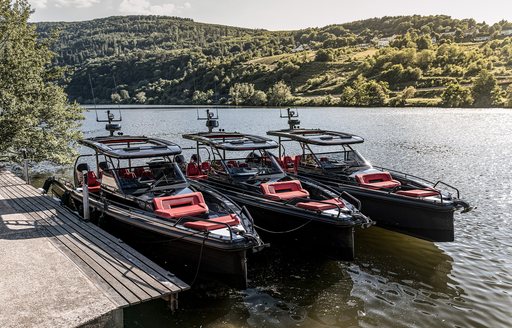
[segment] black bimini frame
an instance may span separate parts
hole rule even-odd
[[[131,159],[151,157],[161,157],[177,155],[181,153],[181,148],[176,144],[162,139],[154,138],[150,138],[143,136],[112,136],[110,137],[99,137],[91,138],[79,141],[79,143],[87,147],[91,148],[97,152],[109,157],[119,159]]]
[[[238,151],[255,150],[272,149],[279,148],[278,143],[273,140],[263,137],[235,132],[208,132],[206,133],[188,134],[184,134],[182,138],[195,141],[199,144],[203,144],[219,150],[230,151]]]
[[[357,144],[365,142],[363,137],[347,133],[320,129],[307,129],[297,128],[295,129],[288,129],[272,131],[267,132],[268,135],[277,136],[279,145],[286,141],[295,141],[299,142],[304,150],[304,147],[310,145],[329,146]],[[284,156],[281,152],[281,147],[279,147],[279,157]]]

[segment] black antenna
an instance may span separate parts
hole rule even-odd
[[[299,115],[298,109],[297,111],[291,110],[291,108],[287,108],[286,111],[287,111],[286,115],[283,115],[280,108],[280,117],[283,118],[287,118],[289,127],[290,130],[297,129],[300,127],[300,120],[298,119]]]
[[[106,110],[107,115],[107,119],[105,120],[101,120],[97,117],[96,121],[99,122],[105,122],[107,123],[105,127],[105,128],[108,132],[109,130],[110,136],[114,136],[114,132],[117,131],[121,130],[121,125],[113,122],[119,122],[123,121],[121,115],[117,120],[114,115],[114,114],[109,111],[111,110]]]
[[[90,86],[93,99],[94,108],[95,110],[96,119],[98,122],[98,115],[96,105],[94,91],[91,78],[90,74],[88,74],[88,77]]]
[[[213,129],[218,127],[219,125],[218,119],[219,119],[218,111],[217,109],[215,114],[208,109],[206,109],[206,117],[200,117],[199,112],[199,110],[197,110],[197,119],[200,120],[204,120],[206,121],[206,125],[208,129],[209,133],[213,132]]]

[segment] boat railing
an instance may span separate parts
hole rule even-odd
[[[345,196],[349,198],[355,202],[356,202],[358,211],[361,211],[362,206],[361,201],[349,193],[345,191],[343,191],[339,197],[339,199],[344,199],[343,196]]]
[[[403,175],[406,179],[411,178],[425,182],[431,185],[434,189],[439,185],[441,184],[452,189],[456,191],[457,195],[457,198],[460,198],[460,191],[455,187],[441,180],[439,180],[435,183],[432,181],[410,174],[396,170],[388,168],[376,166],[373,167],[380,170],[390,171],[388,172],[397,173]],[[440,196],[442,200],[442,195],[440,192]]]
[[[397,170],[384,167],[377,166],[373,166],[373,168],[381,170],[399,174],[403,175],[406,179],[411,178],[425,182],[432,185],[432,187],[435,183],[431,181],[424,178],[419,177],[408,173],[402,172]]]
[[[460,192],[457,188],[453,186],[448,184],[441,180],[438,180],[433,186],[433,188],[435,188],[440,184],[444,185],[456,191],[457,195],[457,199],[460,199]]]

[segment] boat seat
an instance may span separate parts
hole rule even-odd
[[[211,168],[210,163],[208,162],[202,162],[201,165],[201,170],[204,172],[202,173],[208,172]]]
[[[192,162],[187,164],[186,174],[189,179],[196,180],[201,180],[206,179],[209,177],[203,173],[196,162]]]
[[[226,228],[226,224],[229,226],[239,225],[239,221],[238,217],[234,214],[230,214],[222,217],[212,218],[207,221],[193,221],[184,223],[185,227],[197,230],[203,231],[207,231],[219,229]]]
[[[157,216],[164,218],[175,219],[188,216],[195,217],[208,213],[208,207],[201,192],[194,192],[192,193],[172,196],[160,197],[153,198],[154,212]]]
[[[309,202],[301,202],[296,204],[297,207],[309,210],[316,211],[320,212],[332,209],[340,208],[344,208],[344,203],[335,197],[334,199],[324,200],[321,201],[323,202],[317,202],[313,201]]]
[[[399,186],[402,184],[398,181],[393,179],[389,172],[379,172],[377,173],[372,173],[360,174],[356,175],[356,179],[359,185],[366,188],[378,190],[381,189],[391,189]]]
[[[135,173],[130,171],[129,169],[125,168],[121,169],[119,169],[119,174],[122,178],[127,179],[136,179],[137,177]]]
[[[289,181],[285,181],[269,183],[262,183],[260,186],[261,190],[265,197],[274,200],[288,200],[296,198],[305,198],[309,197],[309,192],[302,188],[300,181],[296,180]]]
[[[400,195],[417,198],[421,198],[433,196],[439,196],[440,194],[438,191],[430,189],[415,189],[411,190],[400,190],[395,193]]]
[[[87,174],[87,183],[89,192],[94,192],[92,193],[99,192],[101,188],[101,184],[96,175],[95,172],[91,171],[88,171]]]
[[[151,171],[146,169],[142,167],[139,167],[134,169],[134,172],[137,177],[140,177],[153,178],[153,175]]]
[[[233,167],[239,167],[239,165],[237,161],[233,160],[229,160],[227,163],[227,164],[232,166]]]

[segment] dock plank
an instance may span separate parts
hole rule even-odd
[[[83,250],[88,256],[94,259],[99,264],[108,271],[111,275],[119,280],[118,276],[121,275],[134,283],[133,286],[129,286],[131,290],[135,291],[139,298],[146,298],[148,294],[152,298],[158,297],[163,293],[168,292],[167,288],[162,288],[159,286],[153,287],[152,285],[156,280],[147,274],[136,266],[130,263],[120,254],[106,244],[99,238],[93,235],[78,225],[74,225],[71,221],[67,221],[69,226],[64,223],[58,216],[55,209],[43,210],[36,200],[32,205],[43,211],[37,213],[41,216],[46,215],[46,218],[54,221],[46,221],[63,234],[69,234],[69,236],[74,238],[76,243],[81,243],[86,246]],[[108,253],[97,245],[101,244],[110,250]],[[139,294],[139,292],[145,292],[147,295]],[[76,230],[69,229],[70,227]]]
[[[181,280],[176,278],[175,275],[157,265],[153,262],[141,261],[141,259],[145,257],[132,249],[130,253],[126,250],[131,248],[115,237],[109,234],[100,228],[92,224],[86,223],[78,219],[76,215],[67,209],[60,206],[53,200],[49,197],[39,197],[36,201],[40,202],[40,205],[51,207],[57,212],[66,217],[68,223],[74,225],[79,229],[83,229],[84,224],[87,228],[86,233],[94,237],[100,238],[105,245],[111,247],[115,251],[125,257],[129,261],[135,265],[139,266],[149,273],[153,278],[158,280],[172,291],[177,291],[188,288],[188,285],[184,284]],[[40,194],[27,193],[31,196],[36,196]],[[173,283],[168,283],[170,279]],[[180,287],[177,290],[176,286]]]
[[[97,243],[102,243],[105,247],[109,247],[116,256],[123,261],[127,268],[136,268],[140,267],[143,270],[137,270],[146,283],[153,283],[153,280],[160,282],[160,285],[151,285],[159,291],[163,288],[172,292],[177,292],[189,287],[171,273],[163,269],[152,262],[140,261],[144,256],[135,252],[127,252],[128,246],[98,227],[94,225],[79,220],[75,214],[64,208],[58,205],[48,197],[40,197],[40,194],[34,194],[33,189],[26,186],[20,188],[25,189],[25,196],[35,197],[34,199],[40,206],[44,206],[52,209],[58,216],[54,217],[56,221],[63,223],[60,218],[60,215],[64,215],[67,223],[71,225],[89,239]],[[127,265],[128,261],[131,265]],[[88,227],[85,230],[84,226]]]
[[[0,199],[5,206],[0,207],[0,214],[14,212],[24,217],[17,220],[26,224],[25,219],[31,220],[38,230],[44,229],[44,234],[49,241],[72,261],[76,266],[103,294],[120,308],[156,298],[165,297],[191,288],[171,273],[156,264],[115,237],[93,224],[82,221],[76,214],[61,206],[54,200],[47,196],[42,195],[34,188],[10,172],[0,170]],[[9,236],[8,232],[1,236]]]

